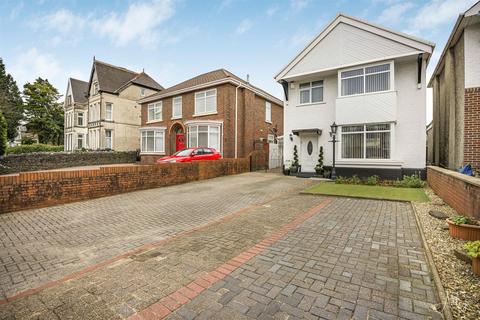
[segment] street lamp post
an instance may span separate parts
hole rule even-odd
[[[332,139],[333,140],[329,141],[333,143],[333,158],[332,168],[331,179],[334,180],[336,179],[335,160],[335,153],[336,155],[335,149],[335,145],[338,141],[336,138],[338,126],[335,122],[331,125],[330,137],[331,135]]]

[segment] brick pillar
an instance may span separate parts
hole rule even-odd
[[[464,127],[464,164],[470,163],[475,170],[480,170],[480,86],[475,88],[469,88],[465,89]]]

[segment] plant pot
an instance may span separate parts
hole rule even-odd
[[[289,171],[291,172],[289,173],[297,173],[298,171],[298,167],[292,166],[291,166]]]
[[[472,271],[475,275],[480,276],[480,258],[472,258]]]
[[[445,220],[447,221],[449,229],[449,234],[454,238],[470,241],[473,241],[480,240],[480,226],[476,225],[471,225],[463,224],[457,225],[453,223],[450,219]]]

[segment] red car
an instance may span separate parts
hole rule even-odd
[[[217,160],[221,158],[221,154],[212,148],[189,148],[177,152],[170,156],[164,157],[157,160],[157,163],[166,163],[185,162],[198,161],[213,160]]]

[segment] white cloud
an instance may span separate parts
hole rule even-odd
[[[456,0],[431,0],[423,6],[411,20],[410,28],[413,32],[417,33],[422,30],[429,30],[434,29],[446,23],[449,23],[474,4],[478,0],[462,0],[464,1]]]
[[[10,12],[9,18],[12,20],[14,19],[20,14],[24,7],[24,3],[25,2],[21,1],[17,3]]]
[[[38,20],[34,22],[34,27],[39,28],[43,26],[48,29],[57,31],[64,34],[69,32],[74,29],[77,31],[81,30],[85,26],[87,19],[76,14],[69,10],[65,9],[61,9],[53,13],[45,16]]]
[[[275,15],[275,14],[278,10],[279,9],[278,6],[273,6],[268,8],[266,13],[267,15],[267,16],[271,17],[271,16]]]
[[[241,35],[248,31],[252,28],[253,24],[251,20],[247,18],[243,20],[242,20],[238,26],[237,27],[235,33],[239,35]]]
[[[397,3],[390,6],[383,10],[379,16],[376,21],[381,24],[385,24],[394,25],[400,23],[404,18],[404,14],[409,10],[414,7],[414,4],[410,2],[406,2],[402,3]]]
[[[125,13],[121,14],[115,12],[105,17],[95,19],[92,23],[94,30],[103,36],[111,39],[116,46],[123,46],[133,41],[138,41],[143,47],[155,46],[160,41],[160,37],[162,33],[159,28],[163,23],[174,15],[175,11],[173,0],[156,0],[146,3],[135,2],[130,5]]]
[[[38,77],[46,78],[51,82],[55,82],[58,76],[62,74],[62,69],[59,64],[57,59],[53,55],[46,53],[42,53],[34,47],[27,51],[18,55],[11,66],[10,70],[20,88],[27,82],[32,82]]]
[[[310,0],[290,0],[290,4],[292,9],[295,11],[299,11],[303,9],[308,5],[309,1]]]

